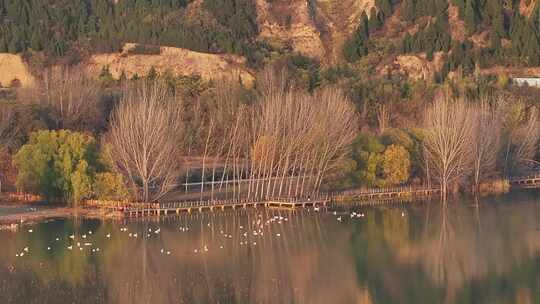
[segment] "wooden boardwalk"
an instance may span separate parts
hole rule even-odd
[[[511,186],[519,187],[524,188],[536,188],[540,187],[540,173],[537,173],[532,175],[519,177],[512,177],[508,179],[509,182]]]
[[[440,194],[440,189],[436,188],[403,186],[405,187],[361,189],[345,191],[309,199],[292,199],[284,198],[272,199],[265,201],[231,200],[186,201],[178,202],[146,203],[111,202],[86,201],[87,207],[102,208],[121,213],[127,218],[131,218],[151,216],[163,216],[167,215],[220,210],[229,210],[253,208],[285,209],[292,210],[309,207],[326,206],[332,203],[340,204],[345,203],[360,206],[372,206],[396,202],[410,202],[418,198],[424,198]],[[540,173],[528,176],[508,178],[509,183],[514,187],[531,188],[540,188]]]
[[[339,202],[348,201],[367,201],[391,199],[397,199],[407,197],[422,197],[431,196],[440,193],[440,188],[433,188],[417,187],[407,186],[405,187],[383,188],[365,189],[346,191],[333,196],[333,201]]]
[[[439,193],[439,189],[433,188],[398,187],[394,188],[389,188],[349,191],[333,195],[311,199],[273,199],[266,201],[221,200],[173,202],[167,203],[143,204],[131,204],[127,207],[113,208],[114,210],[122,212],[125,217],[161,216],[165,215],[220,210],[255,208],[263,207],[268,208],[291,209],[322,206],[326,206],[331,203],[339,203],[347,201],[364,201],[368,205],[373,205],[374,201],[378,202],[415,197],[424,197],[433,195]]]
[[[236,200],[217,200],[147,203],[108,202],[89,201],[85,204],[89,207],[103,208],[110,211],[119,212],[125,217],[130,218],[152,216],[162,216],[175,214],[210,211],[221,210],[229,210],[255,208],[285,209],[292,210],[299,208],[326,206],[331,203],[335,203],[354,202],[355,204],[370,205],[377,205],[383,202],[388,202],[394,200],[400,200],[418,197],[427,197],[440,193],[439,189],[435,188],[401,187],[389,188],[364,189],[342,192],[335,194],[324,195],[311,199],[307,198],[297,199],[279,198],[262,201]]]
[[[158,216],[164,215],[186,213],[231,209],[248,208],[256,208],[260,207],[290,209],[321,206],[325,206],[331,201],[327,198],[321,198],[317,199],[300,200],[292,199],[275,199],[262,202],[235,200],[209,201],[197,201],[177,202],[150,204],[142,204],[139,206],[133,206],[116,208],[112,207],[113,210],[122,212],[125,217]]]

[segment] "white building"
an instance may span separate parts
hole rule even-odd
[[[536,87],[540,87],[540,77],[516,77],[514,78],[513,79],[513,83],[519,86],[528,85],[526,86]]]

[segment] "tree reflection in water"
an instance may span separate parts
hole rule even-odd
[[[514,194],[500,199],[484,198],[477,202],[466,200],[441,205],[436,202],[363,210],[364,218],[350,218],[350,210],[336,209],[337,213],[291,212],[263,209],[183,215],[155,221],[133,222],[124,225],[107,222],[62,220],[36,225],[32,234],[25,229],[16,232],[0,232],[0,303],[56,303],[63,302],[86,303],[533,303],[539,301],[540,249],[540,213],[536,196]],[[81,240],[84,233],[92,244],[82,250],[68,250],[67,245]],[[30,252],[23,257],[15,257],[26,245]],[[77,240],[72,242],[68,236],[75,233]],[[90,251],[99,246],[101,250],[98,254]],[[128,232],[120,232],[121,227],[128,227]]]
[[[359,272],[360,282],[368,285],[374,303],[530,303],[540,300],[537,284],[540,273],[538,258],[540,247],[540,238],[538,217],[540,213],[536,196],[513,195],[500,199],[482,199],[476,204],[467,200],[460,203],[432,204],[428,207],[411,208],[406,217],[401,217],[399,210],[392,209],[375,212],[369,216],[367,223],[359,223],[358,231],[353,237],[357,259],[356,263],[365,267]],[[408,222],[405,229],[395,224]]]
[[[94,226],[93,241],[101,246],[101,254],[91,254],[85,249],[80,252],[60,248],[51,256],[43,255],[32,248],[45,248],[47,242],[33,243],[38,235],[21,232],[14,235],[2,235],[2,242],[17,243],[7,251],[13,253],[24,244],[32,244],[28,258],[18,260],[10,255],[2,256],[1,263],[16,265],[16,274],[1,274],[11,281],[5,285],[13,294],[30,276],[35,293],[51,294],[50,283],[62,281],[66,283],[62,288],[73,291],[85,285],[89,294],[93,292],[90,281],[101,281],[93,285],[105,296],[99,301],[113,303],[361,303],[367,297],[365,289],[358,287],[350,250],[335,250],[350,247],[350,231],[329,215],[267,211],[259,212],[243,211],[241,215],[228,213],[185,215],[159,223],[145,222],[127,224],[128,232],[119,232],[120,226],[109,223],[89,222],[86,226]],[[59,259],[66,256],[85,266],[67,276],[64,272],[72,268]],[[42,271],[40,267],[45,264],[56,271]],[[64,292],[73,296],[89,297],[81,293]],[[35,227],[36,231],[51,229],[47,227]],[[70,221],[61,221],[62,225],[70,227]],[[113,236],[110,240],[105,237],[111,230]],[[180,231],[185,227],[189,227],[189,232]],[[70,235],[71,231],[67,229],[63,235]],[[12,298],[11,302],[24,303],[16,300]],[[38,236],[46,241],[49,237]],[[3,240],[7,237],[16,240]],[[154,233],[159,226],[160,232]]]

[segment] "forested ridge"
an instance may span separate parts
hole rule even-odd
[[[408,26],[396,46],[394,52],[403,54],[424,52],[428,60],[433,60],[434,53],[442,51],[445,57],[444,64],[440,72],[443,79],[449,71],[462,67],[465,72],[471,73],[477,65],[481,68],[497,65],[520,66],[536,66],[540,64],[539,22],[540,14],[538,4],[533,1],[459,0],[405,0],[395,4],[389,0],[377,0],[378,11],[372,9],[370,14],[363,14],[357,31],[350,39],[345,47],[344,54],[348,61],[352,62],[369,54],[373,48],[373,40],[385,40],[384,29],[385,20],[397,13],[401,21],[405,21]],[[459,19],[451,21],[449,16],[450,6],[457,8]],[[453,39],[451,29],[454,25],[460,33],[461,39]],[[519,7],[528,7],[530,11],[522,12]]]
[[[214,53],[232,53],[246,56],[255,66],[271,53],[273,48],[258,38],[259,29],[255,0],[138,0],[134,1],[84,0],[65,1],[53,0],[1,0],[0,5],[0,52],[18,53],[30,50],[44,52],[51,57],[72,56],[76,60],[87,54],[118,51],[124,42],[129,42],[185,48],[196,51]],[[467,72],[472,72],[475,66],[488,67],[497,64],[516,66],[535,66],[540,64],[540,44],[539,40],[540,18],[539,7],[534,0],[512,1],[488,0],[377,0],[374,7],[360,16],[356,32],[350,37],[343,49],[343,57],[350,62],[355,62],[371,53],[382,52],[386,55],[414,53],[426,53],[428,60],[432,60],[435,52],[443,52],[445,63],[440,72],[443,79],[449,71],[462,67]],[[390,32],[390,18],[398,18],[404,26],[399,29],[400,39],[389,39],[386,32]],[[450,20],[449,11],[457,8],[458,20]],[[452,26],[461,32],[458,38],[451,33]],[[391,46],[381,51],[378,45],[385,43]]]
[[[124,42],[134,42],[146,44],[179,47],[202,52],[217,53],[235,53],[251,57],[255,56],[255,44],[254,37],[258,34],[253,4],[248,0],[202,0],[202,9],[187,10],[188,0],[120,0],[115,2],[107,0],[81,0],[69,1],[47,0],[1,0],[0,5],[0,52],[16,53],[30,50],[43,51],[50,56],[59,57],[68,55],[77,56],[86,53],[115,52],[119,50]]]

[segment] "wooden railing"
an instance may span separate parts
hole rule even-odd
[[[92,200],[88,200],[83,203],[83,207],[96,208],[101,208],[117,210],[124,210],[132,208],[144,208],[148,209],[155,208],[155,209],[159,208],[159,203],[146,203],[138,202],[118,201],[114,201]]]
[[[162,210],[166,209],[171,210],[175,209],[200,208],[231,206],[240,206],[246,204],[261,204],[264,202],[276,202],[291,203],[317,201],[323,200],[328,201],[330,196],[326,195],[318,195],[313,197],[297,198],[283,198],[285,197],[266,199],[262,199],[258,201],[251,199],[208,200],[198,201],[188,201],[149,203],[142,203],[119,201],[111,201],[89,200],[84,202],[83,206],[91,208],[100,208],[109,209],[117,211],[158,210]]]
[[[357,195],[355,196],[362,195],[378,194],[391,193],[412,193],[426,191],[439,191],[439,188],[430,187],[414,186],[398,186],[400,187],[376,188],[363,188],[343,191],[335,194],[338,195]]]
[[[509,182],[517,182],[531,180],[540,180],[540,173],[535,173],[530,175],[524,176],[518,176],[510,177],[508,178]]]
[[[43,201],[43,199],[41,196],[28,193],[16,192],[14,193],[8,193],[8,198],[12,200],[24,202],[36,202]]]

